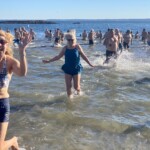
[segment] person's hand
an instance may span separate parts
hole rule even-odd
[[[21,37],[21,42],[19,44],[19,48],[20,52],[21,50],[25,50],[25,49],[30,42],[32,41],[32,35],[31,37],[30,33],[26,33],[24,37],[22,39]]]
[[[47,60],[42,60],[43,63],[46,64],[44,63],[49,63],[51,61]]]
[[[90,64],[91,67],[96,67],[94,65]]]

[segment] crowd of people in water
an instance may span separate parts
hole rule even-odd
[[[69,31],[64,32],[58,28],[54,31],[46,29],[44,32],[45,38],[49,41],[54,43],[54,46],[59,47],[63,47],[61,52],[54,58],[50,60],[43,60],[43,63],[47,63],[58,60],[59,59],[63,56],[65,56],[65,66],[62,67],[63,71],[68,75],[68,71],[65,70],[68,68],[74,69],[73,68],[75,69],[70,72],[76,72],[74,73],[70,73],[70,77],[65,77],[66,81],[66,85],[67,93],[71,93],[71,82],[73,79],[74,83],[74,88],[78,91],[80,91],[80,78],[78,74],[80,74],[82,70],[82,66],[80,62],[80,55],[90,66],[94,66],[90,63],[81,46],[82,45],[77,42],[76,30],[72,29],[68,30]],[[121,54],[123,50],[128,50],[133,40],[134,39],[143,41],[144,44],[146,44],[150,46],[150,32],[147,32],[144,28],[140,35],[138,31],[134,34],[131,30],[127,30],[127,31],[123,33],[119,29],[115,28],[117,29],[108,29],[104,34],[100,31],[94,31],[94,29],[92,29],[88,32],[85,30],[79,35],[80,39],[87,42],[88,45],[94,45],[98,40],[98,43],[102,43],[106,48],[106,52],[105,54],[106,58],[104,62],[102,63],[107,65],[111,59],[112,58],[117,59],[120,54]],[[36,34],[31,27],[28,31],[25,27],[20,27],[19,29],[15,28],[13,33],[14,37],[13,44],[19,44],[23,41],[22,40],[26,35],[30,35],[30,36],[33,42],[36,38]],[[74,49],[74,54],[68,53],[68,49],[72,49],[72,53]],[[64,45],[64,38],[67,42],[67,44],[65,43]],[[72,94],[68,94],[68,97],[71,97]],[[8,31],[7,29],[6,33],[10,33],[9,29]],[[73,75],[77,75],[77,78],[73,78],[76,77],[76,76]],[[74,58],[74,62],[72,61]]]
[[[150,31],[146,31],[146,30],[144,27],[143,30],[140,34],[138,30],[137,32],[133,34],[134,33],[130,30],[125,31],[127,32],[123,32],[116,28],[117,29],[111,29],[107,28],[109,29],[104,33],[103,34],[101,30],[97,31],[94,31],[94,29],[92,29],[89,31],[84,30],[80,35],[83,41],[88,41],[88,44],[91,45],[95,44],[95,40],[98,40],[101,44],[103,41],[103,44],[107,47],[105,48],[109,50],[110,47],[108,47],[109,45],[108,39],[112,38],[112,31],[114,32],[114,36],[117,38],[118,42],[118,48],[121,49],[128,49],[130,44],[132,44],[132,40],[135,39],[140,39],[142,40],[144,44],[146,44],[150,46]],[[55,46],[56,45],[58,45],[62,44],[65,38],[65,33],[68,32],[69,32],[69,30],[64,33],[63,31],[58,28],[53,31],[48,29],[45,29],[44,34],[46,39],[47,37],[48,41],[54,41]],[[16,43],[18,44],[22,36],[23,36],[27,33],[30,33],[31,36],[33,41],[36,37],[36,34],[34,30],[31,28],[30,27],[29,32],[25,27],[21,27],[19,28],[15,28],[14,31],[14,44]],[[7,29],[6,32],[10,32],[11,31]],[[0,29],[1,31],[1,27]]]
[[[119,29],[115,28],[117,29],[109,29],[104,33],[103,34],[101,30],[99,31],[94,31],[94,29],[91,29],[88,33],[85,29],[80,35],[81,39],[84,41],[88,41],[88,44],[91,45],[95,44],[95,40],[98,40],[101,44],[103,41],[103,44],[106,48],[106,59],[104,63],[104,64],[109,62],[109,60],[112,56],[117,58],[120,52],[121,53],[123,49],[125,50],[129,49],[130,45],[131,43],[132,45],[132,40],[135,39],[139,40],[141,37],[141,41],[143,41],[143,43],[148,45],[149,47],[150,45],[150,32],[147,32],[146,29],[143,29],[142,33],[140,35],[138,31],[134,34],[133,33],[131,30],[128,30],[124,33],[122,33]],[[51,41],[54,37],[54,43],[56,46],[61,44],[64,40],[64,34],[60,29],[56,29],[53,34],[52,30],[45,29],[45,38],[46,38]],[[70,30],[66,31],[69,32],[69,31]]]
[[[36,39],[36,34],[34,30],[30,28],[29,32],[24,26],[19,28],[15,28],[12,35],[9,30],[5,31],[0,28],[0,113],[0,150],[4,150],[7,149],[12,148],[12,150],[19,150],[18,142],[17,141],[17,137],[14,137],[9,140],[6,140],[6,135],[9,122],[10,109],[9,100],[9,95],[8,90],[10,81],[13,73],[19,76],[25,76],[27,72],[27,68],[26,49],[29,43]],[[63,72],[64,70],[67,95],[70,100],[73,96],[72,85],[77,92],[76,95],[80,95],[81,89],[80,84],[81,78],[81,74],[83,67],[80,60],[80,56],[90,67],[95,67],[89,60],[80,44],[78,44],[76,35],[75,30],[69,30],[64,34],[61,30],[57,28],[54,33],[50,30],[46,29],[44,32],[46,39],[50,41],[54,40],[54,44],[58,45],[58,44],[62,45],[65,38],[67,42],[63,47],[59,54],[50,59],[43,59],[42,61],[44,64],[53,62],[58,60],[64,56],[65,60],[64,65],[63,63],[62,67]],[[88,41],[88,44],[91,45],[95,44],[95,39],[101,43],[106,47],[106,59],[103,64],[108,63],[112,56],[113,57],[117,58],[120,53],[124,50],[129,49],[130,45],[133,39],[141,39],[144,44],[148,44],[150,47],[150,32],[148,32],[144,28],[141,34],[137,31],[134,35],[131,30],[127,30],[124,34],[118,29],[108,29],[106,33],[102,33],[100,30],[95,32],[92,28],[88,33],[85,29],[80,35],[82,41]],[[13,46],[16,46],[17,43],[19,49],[20,61],[13,57]]]

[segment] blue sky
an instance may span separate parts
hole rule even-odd
[[[1,6],[0,15],[0,20],[3,19],[127,19],[150,18],[150,0],[3,0],[0,2]]]

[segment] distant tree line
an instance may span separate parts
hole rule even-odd
[[[0,20],[0,23],[3,24],[57,24],[57,23],[53,21],[43,20]]]

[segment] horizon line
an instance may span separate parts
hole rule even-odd
[[[45,20],[43,21],[50,20],[150,20],[150,18],[116,18],[118,19],[114,18],[100,19],[85,19],[87,18],[83,19],[72,19],[66,18],[68,19],[0,19],[1,21],[5,20],[9,21],[7,20],[19,20],[17,21],[21,20],[19,21],[26,20]]]

